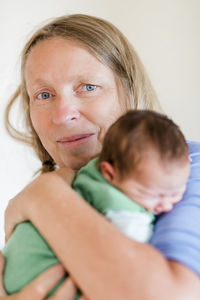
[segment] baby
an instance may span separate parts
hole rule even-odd
[[[137,110],[128,112],[113,124],[107,132],[100,157],[93,160],[80,170],[73,184],[74,189],[87,201],[125,234],[134,239],[141,242],[147,242],[151,238],[154,215],[172,209],[173,205],[181,199],[185,189],[190,170],[190,163],[187,145],[183,135],[177,126],[165,116],[154,112]],[[7,292],[11,294],[18,291],[45,270],[58,262],[57,258],[34,226],[29,222],[25,222],[18,225],[2,252],[6,258],[6,263],[4,275],[4,284]],[[65,280],[63,279],[48,295],[52,295],[60,284]],[[78,293],[74,299],[78,299]]]
[[[152,223],[154,219],[154,215],[171,210],[173,206],[176,202],[180,201],[186,188],[186,183],[189,176],[190,168],[190,162],[187,145],[184,137],[177,125],[175,124],[165,116],[151,111],[147,111],[131,110],[115,122],[108,131],[105,138],[102,151],[99,158],[91,161],[84,167],[79,172],[74,184],[75,190],[94,207],[101,213],[107,217],[118,229],[130,237],[140,242],[148,242],[152,234]]]

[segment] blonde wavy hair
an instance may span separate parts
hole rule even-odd
[[[29,101],[24,73],[27,58],[32,48],[40,42],[55,37],[61,37],[72,40],[77,41],[81,44],[100,61],[111,69],[119,80],[122,86],[124,94],[122,106],[125,111],[129,109],[145,109],[159,111],[161,110],[157,97],[144,68],[138,56],[132,46],[123,34],[113,25],[107,21],[96,17],[80,14],[75,14],[64,16],[57,18],[45,25],[35,32],[26,44],[22,52],[21,59],[21,83],[7,105],[5,115],[5,125],[8,132],[12,137],[28,144],[35,150],[36,154],[42,163],[41,173],[55,170],[55,162],[43,146],[37,134],[34,129],[30,118]],[[27,133],[22,132],[13,126],[10,120],[10,115],[12,107],[18,98],[21,102],[24,114],[24,122]]]

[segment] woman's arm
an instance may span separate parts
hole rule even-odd
[[[7,215],[12,214],[12,210],[16,211],[17,203],[20,203],[21,211],[20,221],[29,218],[48,242],[63,264],[69,272],[71,276],[89,299],[138,299],[142,300],[157,299],[188,299],[193,300],[200,299],[200,285],[198,276],[187,268],[179,263],[165,259],[161,253],[151,246],[147,244],[143,244],[132,241],[119,232],[99,214],[76,194],[65,182],[62,178],[55,173],[51,173],[40,176],[21,193],[17,196],[13,204],[11,202]]]

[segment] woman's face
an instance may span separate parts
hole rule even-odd
[[[25,78],[27,87],[27,91],[30,98],[30,113],[33,126],[43,145],[59,166],[62,167],[66,166],[71,168],[77,170],[84,165],[92,158],[98,155],[101,150],[104,136],[109,126],[123,113],[119,103],[119,99],[117,83],[113,73],[108,67],[100,62],[84,48],[74,41],[70,41],[63,38],[53,38],[38,43],[31,51],[27,59],[25,70]]]

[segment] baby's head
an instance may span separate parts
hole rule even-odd
[[[151,212],[156,214],[171,210],[173,205],[181,199],[186,187],[186,183],[189,176],[190,168],[190,162],[187,144],[183,135],[178,126],[164,115],[152,111],[136,110],[131,110],[116,121],[109,129],[104,140],[103,148],[100,157],[99,163],[100,170],[106,180],[126,194],[130,198]]]

